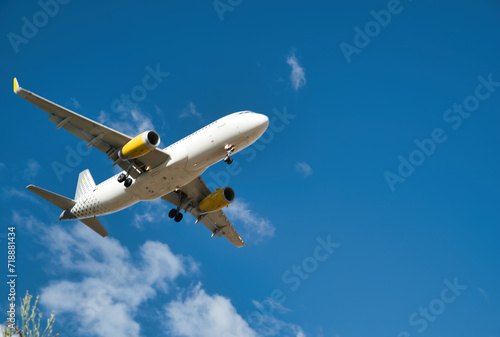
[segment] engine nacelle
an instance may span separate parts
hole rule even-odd
[[[154,131],[146,131],[131,140],[120,149],[118,153],[119,157],[123,160],[128,160],[137,158],[143,156],[152,151],[159,145],[160,141],[160,136]]]
[[[216,188],[216,190],[206,197],[199,203],[199,207],[202,212],[212,212],[217,211],[227,206],[233,202],[235,197],[235,193],[233,189],[229,187],[225,187],[223,188]]]

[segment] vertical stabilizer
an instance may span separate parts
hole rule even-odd
[[[91,175],[90,170],[86,169],[79,174],[78,182],[75,196],[75,200],[77,201],[84,195],[88,193],[93,191],[95,189],[96,185]]]

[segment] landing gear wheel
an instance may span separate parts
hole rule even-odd
[[[182,219],[183,218],[183,214],[179,212],[175,215],[174,221],[175,219],[175,222],[180,222]]]
[[[120,184],[121,183],[126,180],[126,175],[123,173],[122,173],[118,176],[117,180]]]
[[[132,182],[132,179],[130,178],[126,178],[125,182],[124,184],[127,189],[129,186],[131,186]]]
[[[168,215],[171,218],[175,218],[178,213],[179,212],[175,209],[171,209]]]
[[[233,161],[234,160],[230,157],[231,155],[234,151],[234,146],[231,144],[226,144],[224,148],[227,154],[224,158],[223,161],[227,163],[229,166]]]

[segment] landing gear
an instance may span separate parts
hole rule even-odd
[[[128,177],[126,174],[122,173],[118,176],[117,181],[120,183],[124,182],[125,187],[127,188],[131,185],[133,181],[132,178]]]
[[[124,182],[124,186],[127,188],[131,186],[133,182],[132,178],[129,177],[129,173],[134,163],[135,162],[131,162],[130,164],[129,162],[129,166],[126,172],[127,173],[122,173],[118,176],[117,181],[120,183]]]
[[[174,219],[174,221],[179,222],[182,220],[183,216],[182,212],[181,214],[177,209],[171,209],[168,215],[169,217]]]
[[[179,200],[178,207],[174,208],[169,211],[168,216],[173,219],[174,219],[175,222],[179,222],[183,219],[183,215],[180,211],[184,210],[184,213],[189,212],[193,207],[193,206],[189,204],[191,203],[191,199],[186,197],[188,196],[187,195],[181,191],[177,190],[177,192],[179,196]]]
[[[132,180],[129,176],[128,179],[127,177],[124,183],[124,185],[127,189],[130,185],[131,187],[132,181]]]
[[[183,214],[179,212],[179,214],[178,212],[174,219],[174,221],[179,222],[182,220],[183,216]]]
[[[226,144],[224,148],[227,154],[226,155],[223,160],[225,162],[229,165],[232,164],[233,160],[230,156],[234,151],[234,145],[230,144]]]

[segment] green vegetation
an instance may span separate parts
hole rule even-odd
[[[47,324],[42,333],[40,328],[41,324],[42,314],[37,307],[39,296],[36,297],[33,306],[31,306],[31,300],[34,297],[27,292],[24,298],[21,302],[21,309],[22,327],[20,328],[16,326],[13,328],[8,327],[7,322],[3,330],[3,336],[8,337],[18,336],[21,337],[50,337],[52,333],[55,320],[55,314],[53,311],[47,322]],[[57,333],[54,337],[58,336]]]

